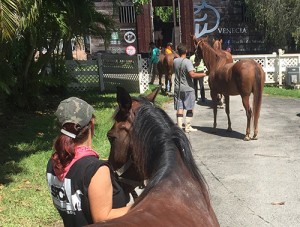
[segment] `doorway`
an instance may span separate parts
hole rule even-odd
[[[154,41],[157,47],[162,49],[166,47],[169,42],[173,43],[174,48],[180,41],[179,23],[179,19],[178,0],[166,1],[158,1],[152,0],[153,18],[153,35]]]

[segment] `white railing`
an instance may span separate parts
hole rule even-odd
[[[113,57],[106,56],[102,60],[100,56],[97,60],[85,61],[72,61],[67,63],[73,75],[78,81],[71,83],[69,87],[76,88],[76,90],[85,89],[93,87],[98,87],[102,90],[107,90],[112,89],[119,84],[121,84],[129,89],[144,93],[149,88],[148,83],[149,81],[148,62],[147,58],[142,59],[140,55],[136,56],[133,61],[135,67],[130,64],[131,68],[128,69],[129,66],[125,64],[124,68],[120,67],[116,70],[117,63],[110,64],[112,68],[109,68],[109,64],[102,62],[112,59],[117,62],[118,58],[122,63],[130,56],[120,55],[113,55]],[[261,64],[266,74],[266,79],[265,83],[270,84],[276,84],[280,86],[285,85],[286,67],[294,67],[300,66],[300,54],[284,54],[284,51],[280,50],[277,52],[279,53],[255,55],[233,55],[234,62],[244,59],[252,59]],[[208,84],[207,77],[204,78],[204,83]],[[129,73],[128,70],[131,70]]]
[[[271,54],[251,55],[233,55],[234,62],[236,62],[243,59],[252,59],[256,61],[260,64],[261,64],[266,74],[266,79],[265,83],[272,84],[277,84],[281,87],[284,83],[285,85],[286,72],[286,68],[289,67],[295,67],[300,66],[300,54],[285,54],[283,50],[279,49],[278,54],[276,53]]]
[[[266,74],[266,79],[265,83],[268,84],[276,84],[280,86],[284,85],[286,76],[287,67],[295,67],[300,66],[300,53],[296,54],[285,54],[283,50],[279,49],[278,53],[268,54],[246,55],[233,55],[233,59],[235,63],[236,62],[243,59],[252,59],[259,63],[263,68]],[[143,69],[143,73],[148,73],[146,69],[147,65],[146,63],[147,59],[144,59]],[[208,77],[204,77],[204,83],[207,84],[208,82]]]

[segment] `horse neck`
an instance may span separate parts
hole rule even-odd
[[[205,63],[205,64],[208,69],[210,73],[214,71],[217,67],[218,61],[218,56],[215,50],[210,46],[206,43],[203,43],[201,48],[202,50],[203,59]]]
[[[224,51],[226,56],[227,62],[228,63],[233,63],[233,58],[231,54],[232,53],[230,53],[226,51]]]
[[[182,155],[178,149],[177,149],[175,158],[173,150],[173,156],[174,158],[172,162],[162,166],[161,169],[164,169],[163,174],[159,178],[157,177],[159,170],[153,174],[150,178],[146,187],[141,195],[135,205],[142,201],[144,198],[152,193],[157,194],[157,190],[161,189],[160,193],[164,192],[169,193],[174,193],[174,187],[178,191],[183,191],[187,190],[191,192],[195,198],[196,197],[203,196],[204,200],[206,204],[209,208],[211,207],[209,195],[206,183],[204,179],[199,179],[193,175],[189,168],[182,158]]]

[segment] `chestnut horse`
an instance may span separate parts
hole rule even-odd
[[[212,45],[215,51],[217,51],[220,55],[221,56],[225,58],[226,58],[226,63],[233,63],[233,59],[231,53],[229,53],[229,52],[222,49],[222,44],[223,40],[222,39],[218,40],[217,39],[213,39],[213,45]],[[218,94],[218,105],[221,107],[219,108],[223,108],[224,98],[221,94]]]
[[[250,123],[253,116],[254,133],[252,139],[258,139],[258,120],[259,118],[262,100],[262,95],[265,78],[265,74],[260,64],[252,60],[242,60],[235,63],[227,63],[227,59],[225,58],[208,44],[207,38],[198,38],[193,38],[195,45],[195,52],[196,58],[200,58],[204,60],[206,66],[210,72],[208,81],[210,88],[210,92],[213,103],[214,121],[213,127],[215,132],[217,124],[216,122],[217,110],[217,95],[220,94],[224,95],[226,107],[225,109],[228,120],[228,131],[232,131],[229,109],[229,95],[240,95],[242,99],[242,102],[246,112],[247,120],[246,134],[244,138],[246,141],[250,140]],[[250,101],[250,96],[253,92],[253,104],[251,110]]]
[[[214,50],[219,52],[222,57],[223,55],[226,59],[226,63],[233,63],[233,59],[231,53],[222,49],[222,41],[223,43],[222,39],[219,40],[213,39],[213,48]]]
[[[220,226],[211,205],[207,186],[203,177],[198,168],[192,155],[191,147],[188,139],[184,132],[175,124],[165,111],[158,107],[153,102],[160,88],[158,88],[148,96],[131,97],[125,89],[117,87],[117,101],[119,106],[114,116],[115,121],[112,127],[107,134],[111,145],[110,161],[117,163],[126,163],[130,158],[142,177],[147,180],[147,185],[141,194],[130,209],[128,213],[121,217],[115,219],[104,221],[90,226],[145,226],[149,227],[166,226],[174,226],[205,227]]]
[[[172,54],[167,54],[161,53],[159,57],[159,61],[157,65],[159,76],[159,80],[161,85],[161,80],[163,75],[165,75],[165,92],[171,92],[172,88],[172,76],[174,72],[173,68],[173,64],[174,58],[180,57],[179,56],[174,50]]]

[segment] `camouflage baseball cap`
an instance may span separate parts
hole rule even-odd
[[[76,97],[71,97],[62,101],[61,101],[55,113],[56,116],[61,126],[62,126],[66,123],[72,123],[80,125],[80,127],[86,126],[90,121],[94,112],[94,108],[86,102],[83,100]]]

